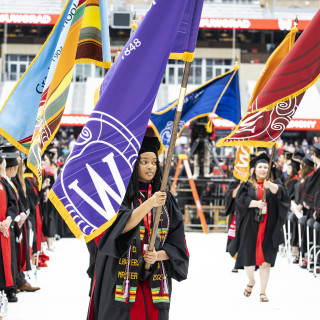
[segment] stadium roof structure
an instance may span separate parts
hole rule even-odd
[[[235,4],[231,3],[212,3],[205,2],[202,17],[223,18],[241,18],[264,19],[277,19],[281,18],[286,19],[294,19],[297,15],[299,20],[311,20],[317,10],[316,9],[298,8],[276,8],[273,10],[261,8],[261,7],[258,1],[254,1],[248,4],[240,3]],[[60,14],[62,11],[66,1],[62,0],[0,0],[0,13],[51,14]],[[125,5],[126,10],[135,11],[138,18],[144,16],[150,7],[148,4],[138,4],[134,5]],[[114,5],[109,5],[110,8],[109,12],[113,11]]]
[[[43,13],[57,14],[61,13],[65,5],[65,1],[59,0],[4,0],[0,0],[0,13],[24,13],[29,14],[34,13],[45,14]]]

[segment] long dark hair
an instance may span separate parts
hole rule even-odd
[[[304,162],[302,162],[302,168],[300,173],[301,175],[301,179],[304,180],[314,169],[314,167],[312,166],[310,166]]]
[[[133,202],[134,208],[137,208],[140,204],[138,198],[140,197],[139,190],[138,170],[140,159],[140,154],[139,154],[135,163],[135,165],[126,191],[126,195],[125,197],[129,202]],[[152,193],[154,193],[160,190],[161,182],[161,172],[159,160],[157,155],[157,169],[154,177],[152,181],[151,182],[152,189]]]
[[[291,165],[292,171],[293,172],[289,175],[287,175],[285,182],[285,186],[287,186],[292,178],[298,175],[298,172],[296,168],[292,166]]]

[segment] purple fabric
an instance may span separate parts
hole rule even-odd
[[[204,0],[189,0],[186,7],[182,20],[180,24],[179,29],[172,47],[171,52],[176,53],[181,53],[188,52],[193,53],[195,49],[199,27],[199,23],[200,21],[203,4]]]
[[[100,88],[100,98],[54,186],[53,190],[86,237],[109,220],[118,210],[131,176],[132,171],[150,116],[156,95],[163,76],[172,45],[188,2],[187,0],[156,0],[135,32],[126,45],[106,76]],[[198,32],[199,20],[195,33]]]

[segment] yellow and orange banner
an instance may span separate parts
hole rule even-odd
[[[276,48],[267,61],[259,77],[252,94],[248,107],[247,112],[250,110],[253,103],[257,104],[258,102],[256,99],[266,84],[280,64],[289,51],[293,45],[295,40],[295,36],[298,29],[295,27],[293,27],[278,47]],[[249,176],[250,158],[250,146],[241,145],[237,151],[235,162],[234,171],[233,175],[238,179],[246,182]]]

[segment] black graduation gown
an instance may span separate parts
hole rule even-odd
[[[136,237],[137,243],[137,247],[139,246],[140,238],[139,224],[127,233],[122,234],[127,222],[130,217],[133,210],[128,205],[127,199],[125,199],[120,207],[117,219],[110,228],[106,230],[99,242],[98,251],[96,261],[96,277],[95,284],[91,306],[94,310],[94,320],[130,320],[130,310],[124,306],[121,308],[116,307],[115,300],[115,290],[117,269],[119,258],[125,257],[133,238]],[[170,259],[164,262],[167,273],[169,285],[169,295],[171,298],[172,284],[172,279],[179,281],[187,279],[189,257],[186,248],[184,233],[183,219],[178,206],[171,193],[167,193],[167,197],[166,204],[170,219],[170,227],[166,241],[162,248],[166,252]],[[169,309],[159,309],[159,320],[164,320],[169,318]]]
[[[300,196],[298,194],[298,189],[300,184],[300,180],[295,178],[294,178],[290,180],[287,186],[288,192],[290,199],[295,201],[296,203],[296,197],[300,198]],[[292,233],[291,238],[291,245],[297,247],[298,245],[298,219],[293,213],[293,219],[291,219],[291,229]],[[290,210],[289,214],[292,215],[292,214]]]
[[[278,167],[275,168],[276,178],[277,178],[281,180],[281,182],[283,182],[284,184],[285,181],[283,173]]]
[[[308,176],[304,183],[302,195],[302,201],[306,203],[309,207],[313,209],[314,207],[314,200],[316,192],[318,192],[320,188],[320,168],[318,168],[314,173]]]
[[[249,208],[250,200],[257,200],[257,192],[248,181],[247,183],[242,184],[237,194],[236,201],[236,209],[239,214],[239,221],[237,221],[236,236],[229,246],[229,252],[233,255],[237,253],[235,268],[239,269],[245,266],[256,266],[256,245],[259,226],[259,223],[255,221],[255,208]],[[272,194],[268,189],[266,195],[266,199],[268,203],[268,215],[264,239],[262,245],[263,252],[266,262],[270,263],[272,267],[274,266],[279,245],[284,242],[282,227],[286,220],[287,213],[290,206],[290,199],[286,188],[279,179],[274,181],[279,187],[277,194]]]
[[[44,231],[46,237],[52,238],[55,236],[56,232],[56,210],[54,206],[48,198],[47,202],[44,203],[45,209],[44,214],[45,212],[44,219],[45,223],[45,227]],[[45,178],[49,178],[50,182],[49,189],[51,189],[55,181],[53,175],[47,174],[47,172]]]
[[[37,244],[36,223],[36,208],[40,200],[39,196],[34,190],[32,182],[27,178],[25,178],[26,190],[26,191],[30,206],[30,214],[28,218],[31,223],[33,233],[32,246],[33,253],[37,253],[36,252],[41,250],[41,248],[37,248]]]
[[[238,186],[240,182],[238,180],[236,181],[232,181],[228,186],[228,187],[225,198],[225,213],[227,217],[229,214],[228,229],[229,229],[235,213],[235,198],[232,197],[233,192]],[[227,244],[227,248],[230,243],[232,239],[229,239],[228,237]]]
[[[23,250],[26,252],[21,252],[20,257],[23,262],[25,256],[26,264],[26,266],[24,271],[28,271],[31,270],[30,254],[29,237],[29,232],[28,219],[27,219],[22,226],[20,230],[23,235],[23,237],[21,243],[21,250]],[[27,213],[26,212],[30,209],[30,205],[25,195],[21,184],[18,178],[14,176],[11,180],[15,186],[18,192],[20,200],[19,201],[19,209],[20,213],[23,212]],[[18,253],[19,244],[17,244],[17,251]]]
[[[295,187],[298,182],[299,184],[299,179],[291,179],[288,184],[287,187],[289,196],[291,200],[294,200],[295,198]]]
[[[4,177],[0,177],[1,184],[4,189],[6,197],[7,205],[7,210],[6,217],[10,216],[12,221],[10,227],[10,238],[11,260],[11,272],[14,284],[12,287],[15,287],[15,281],[17,277],[18,272],[16,256],[15,245],[15,224],[14,220],[18,213],[18,208],[14,194],[12,192],[11,187],[8,183]],[[1,240],[0,236],[0,290],[9,289],[6,285],[3,260],[4,258],[2,251]],[[0,199],[2,202],[5,199]]]

